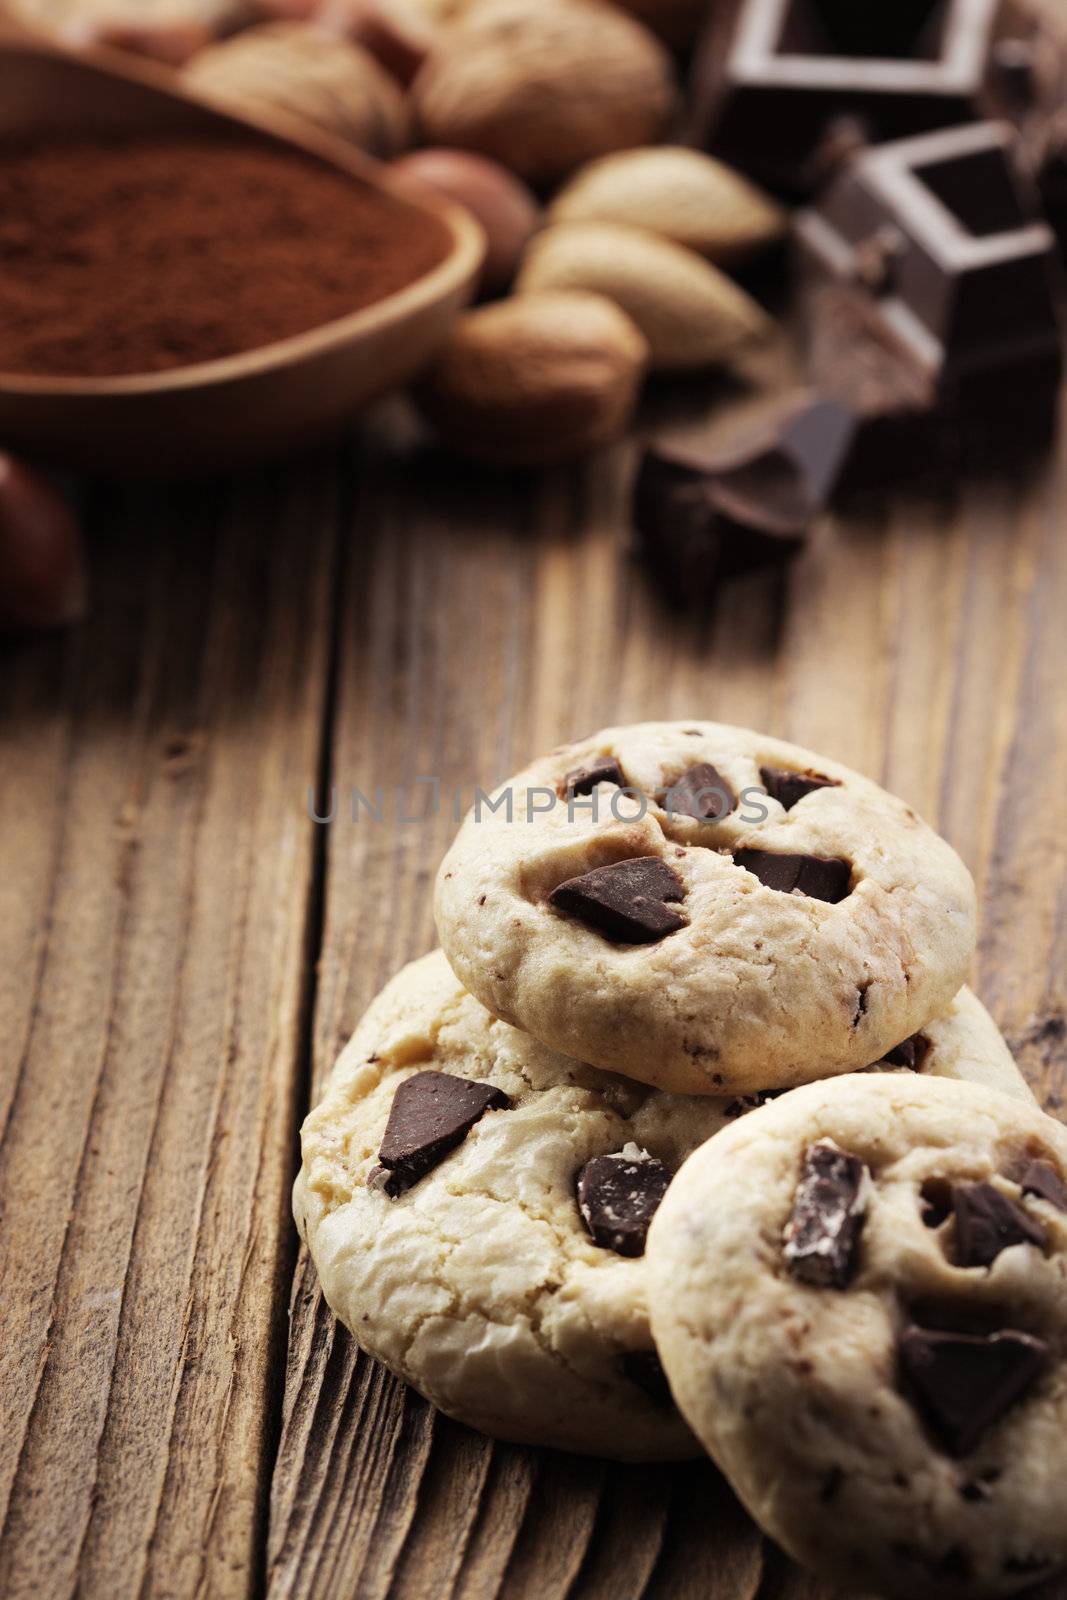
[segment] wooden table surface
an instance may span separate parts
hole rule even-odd
[[[882,779],[943,829],[976,873],[984,908],[976,981],[1046,1106],[1058,1109],[1067,1084],[1067,452],[1022,479],[900,497],[828,524],[790,576],[760,575],[724,591],[711,614],[684,622],[659,608],[629,550],[626,509],[632,448],[533,480],[471,476],[411,447],[409,430],[387,409],[361,439],[326,456],[218,486],[90,492],[96,609],[71,637],[0,647],[0,1168],[4,1313],[0,1355],[0,1593],[22,1597],[247,1596],[376,1600],[824,1600],[826,1594],[759,1538],[710,1466],[635,1469],[494,1444],[440,1417],[362,1356],[326,1311],[288,1215],[300,1118],[366,1003],[403,961],[432,947],[431,880],[452,831],[451,794],[498,780],[539,750],[612,720],[700,716],[753,725],[810,745]],[[418,812],[431,774],[442,780],[442,813],[402,823],[395,787]],[[386,821],[350,820],[350,792],[382,786]],[[337,785],[339,806],[331,827],[311,822],[307,797]]]

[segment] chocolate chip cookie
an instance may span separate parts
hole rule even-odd
[[[1007,1595],[1023,1590],[1067,1564],[1067,1129],[1039,1111],[980,1085],[902,1073],[839,1078],[793,1091],[713,1138],[677,1174],[650,1228],[646,1260],[653,1333],[677,1403],[757,1521],[794,1556],[834,1583],[915,1600]]]
[[[807,751],[745,730],[706,723],[657,723],[607,730],[536,762],[472,809],[439,871],[436,906],[440,940],[460,979],[492,1012],[557,1050],[677,1092],[719,1094],[791,1085],[868,1066],[946,1006],[967,975],[975,942],[975,888],[961,860],[909,807],[854,771]]]
[[[305,1122],[294,1208],[330,1304],[361,1344],[445,1411],[489,1434],[632,1460],[697,1454],[698,1446],[671,1401],[650,1333],[643,1251],[648,1227],[679,1166],[696,1147],[727,1124],[746,1117],[762,1097],[681,1097],[566,1059],[493,1017],[461,987],[440,951],[404,969],[373,1003],[334,1069],[322,1101]],[[990,1018],[966,991],[921,1036],[904,1039],[881,1070],[981,1076],[1026,1101],[1028,1092]]]

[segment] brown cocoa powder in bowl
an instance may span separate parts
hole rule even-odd
[[[166,136],[141,141],[52,139],[0,146],[0,371],[11,375],[101,378],[158,372],[242,353],[311,330],[379,301],[416,280],[444,260],[452,242],[445,224],[299,152],[243,138]]]

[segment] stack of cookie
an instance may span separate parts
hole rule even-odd
[[[446,1412],[495,1436],[632,1460],[676,1459],[708,1449],[754,1516],[785,1548],[828,1576],[905,1597],[1016,1593],[1067,1560],[1063,1459],[1067,1448],[1067,1131],[1039,1111],[992,1020],[963,984],[975,952],[975,888],[961,860],[905,805],[853,771],[793,746],[732,727],[687,722],[610,729],[535,763],[470,813],[440,870],[436,910],[442,949],[404,969],[370,1007],[306,1123],[294,1207],[330,1304],[361,1344]]]

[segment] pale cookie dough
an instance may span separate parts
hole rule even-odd
[[[850,769],[794,746],[747,731],[708,723],[657,723],[607,730],[536,762],[495,793],[496,812],[483,802],[469,813],[438,875],[436,909],[440,941],[462,982],[495,1014],[562,1052],[678,1092],[718,1094],[794,1084],[864,1067],[947,1005],[967,975],[975,944],[975,887],[959,856],[902,802]],[[619,927],[607,933],[549,897],[570,879],[635,858],[651,858],[659,876],[642,903],[656,925],[641,943]],[[681,814],[694,800],[674,787],[703,764],[711,764],[736,803],[719,821]],[[767,887],[741,851],[819,858],[800,879],[814,894]],[[648,798],[645,816],[629,823],[614,818],[647,802],[624,798],[610,777],[567,805],[567,777],[600,763],[615,764],[628,784]],[[787,807],[764,791],[763,768],[832,780]],[[665,809],[668,790],[674,790],[674,816]],[[816,894],[844,895],[833,904]]]
[[[925,1600],[1015,1594],[1058,1569],[1067,1558],[1067,1131],[1035,1108],[982,1086],[900,1074],[841,1078],[800,1088],[724,1131],[691,1158],[674,1180],[651,1226],[646,1255],[653,1333],[678,1404],[755,1519],[794,1557],[847,1589]]]
[[[405,968],[375,1000],[334,1069],[320,1105],[307,1117],[293,1207],[330,1304],[361,1345],[448,1413],[486,1432],[516,1440],[629,1459],[679,1458],[697,1453],[694,1439],[666,1399],[649,1328],[644,1261],[595,1244],[579,1213],[577,1177],[591,1159],[626,1152],[654,1157],[673,1174],[698,1144],[750,1109],[747,1100],[673,1096],[561,1057],[488,1014],[459,984],[439,951]],[[377,1160],[398,1087],[427,1070],[495,1086],[511,1100],[510,1109],[486,1109],[456,1149],[394,1199],[383,1188]],[[928,1026],[923,1071],[973,1074],[1027,1100],[1028,1092],[993,1023],[973,995],[963,992],[945,1017]]]

